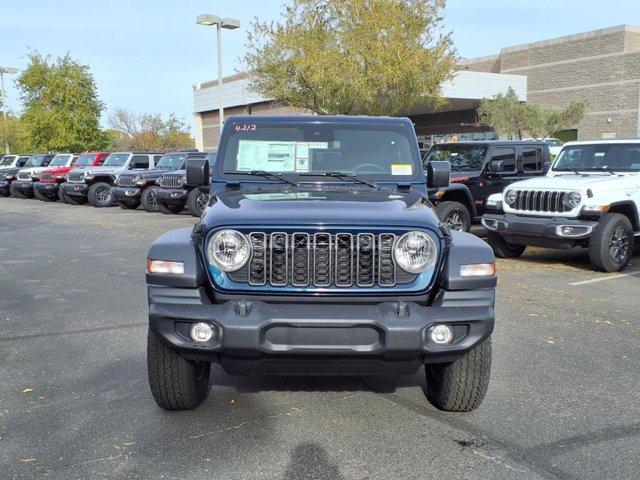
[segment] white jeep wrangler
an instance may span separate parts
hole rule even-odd
[[[527,245],[551,248],[571,248],[577,246],[589,248],[590,260],[599,269],[609,272],[621,271],[629,262],[634,250],[634,239],[640,236],[640,140],[570,142],[565,144],[546,175],[511,184],[503,193],[490,196],[487,202],[488,213],[483,216],[482,223],[488,230],[488,240],[497,257],[510,258],[521,256]]]

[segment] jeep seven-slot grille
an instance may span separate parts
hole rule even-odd
[[[561,213],[571,210],[564,203],[566,192],[554,191],[520,190],[522,191],[516,191],[516,201],[512,208],[515,210],[554,213]]]
[[[118,180],[118,185],[124,187],[134,186],[136,175],[121,175]]]
[[[31,175],[33,175],[29,172],[19,172],[17,177],[19,181],[20,180],[31,180]]]
[[[47,181],[45,182],[52,181],[54,177],[53,173],[48,171],[45,171],[41,173],[40,178],[41,181]]]
[[[158,179],[157,183],[160,187],[169,188],[174,188],[182,186],[182,175],[163,175]]]
[[[85,176],[84,172],[70,172],[67,177],[67,181],[70,182],[84,182],[84,178]]]
[[[393,233],[374,234],[370,233],[353,234],[349,233],[292,233],[276,232],[272,233],[253,232],[246,234],[252,248],[252,256],[247,266],[239,271],[230,274],[231,279],[254,286],[293,287],[371,287],[376,286],[393,287],[398,283],[410,283],[416,276],[399,271],[397,279],[396,267],[393,257],[393,248],[396,237]]]

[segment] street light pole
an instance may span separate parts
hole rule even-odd
[[[9,154],[10,152],[8,140],[8,127],[6,107],[6,93],[4,85],[4,73],[13,74],[17,73],[18,69],[11,67],[0,67],[0,98],[2,105],[2,111],[4,119],[4,124],[5,148],[5,153]]]
[[[209,14],[202,14],[197,16],[196,21],[197,25],[212,26],[216,25],[217,29],[218,83],[218,101],[219,123],[220,133],[222,132],[224,121],[224,109],[222,101],[222,89],[223,85],[222,70],[222,28],[232,30],[240,27],[240,21],[232,18],[223,18]]]

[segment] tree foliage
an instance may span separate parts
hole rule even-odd
[[[551,136],[557,131],[572,127],[582,121],[587,111],[587,104],[583,102],[572,102],[563,108],[552,108],[533,105],[521,102],[513,89],[509,88],[505,94],[498,94],[492,99],[483,101],[478,110],[479,119],[483,124],[487,125],[500,136],[506,136],[510,138],[523,138],[525,132],[532,137],[541,138]]]
[[[5,145],[8,144],[10,151],[14,153],[28,153],[29,149],[28,132],[25,124],[20,117],[8,112],[5,117],[4,115],[0,116],[0,154],[5,153]]]
[[[111,129],[107,131],[111,142],[115,145],[115,150],[134,150],[169,151],[184,148],[193,147],[194,142],[189,133],[188,126],[173,114],[169,115],[168,119],[164,120],[160,114],[137,114],[125,109],[116,109],[109,117],[108,122]]]
[[[245,60],[255,91],[275,100],[323,114],[355,114],[390,115],[407,112],[417,104],[427,104],[436,107],[446,102],[441,95],[441,83],[451,79],[456,65],[456,54],[449,34],[443,33],[441,12],[444,6],[444,0],[292,0],[290,6],[285,7],[280,21],[266,23],[255,19],[248,36]]]
[[[68,151],[79,152],[104,148],[106,138],[101,131],[99,122],[103,105],[98,96],[95,82],[88,66],[80,63],[67,55],[54,60],[32,51],[28,56],[28,64],[16,81],[24,109],[22,120],[26,126],[30,147],[35,151]]]

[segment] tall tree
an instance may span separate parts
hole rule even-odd
[[[530,104],[520,101],[512,88],[508,88],[506,94],[498,94],[492,99],[483,101],[478,110],[479,119],[483,124],[487,125],[500,136],[506,136],[510,138],[523,138],[525,133],[534,137],[547,137],[560,130],[572,127],[580,122],[586,114],[588,105],[584,102],[572,102],[563,108],[543,107]]]
[[[456,54],[449,34],[443,32],[441,12],[445,4],[444,0],[291,0],[291,4],[284,9],[280,21],[267,23],[255,20],[248,36],[245,62],[252,79],[254,91],[276,100],[322,114],[355,114],[390,115],[407,112],[417,104],[429,104],[435,107],[442,105],[441,85],[452,78],[456,64]]]
[[[14,153],[27,153],[29,149],[28,134],[25,122],[19,117],[8,111],[5,116],[0,116],[0,154],[5,152],[4,151],[5,144],[9,146],[9,150]]]
[[[109,117],[108,122],[111,129],[108,132],[112,142],[116,145],[118,150],[128,150],[132,149],[139,150],[168,151],[183,148],[193,147],[194,142],[189,133],[188,126],[172,113],[165,121],[160,114],[137,114],[125,109],[116,109]]]
[[[80,63],[68,55],[53,60],[36,52],[30,52],[28,65],[16,81],[24,108],[23,119],[27,128],[31,149],[39,151],[73,151],[78,152],[103,148],[108,140],[101,130],[99,122],[103,105],[98,97],[95,82],[88,66]]]

